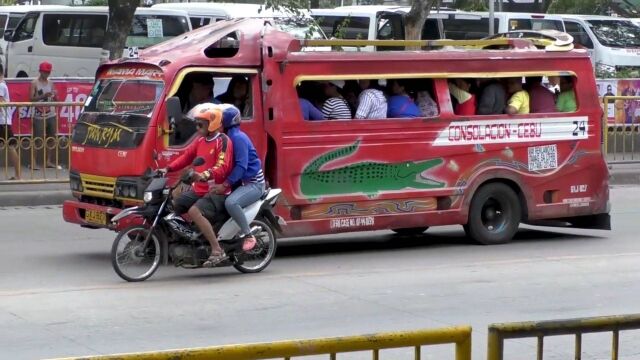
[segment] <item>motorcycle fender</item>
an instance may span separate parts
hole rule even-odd
[[[131,207],[124,210],[115,215],[111,220],[111,222],[115,224],[116,223],[120,220],[124,218],[134,214],[138,214],[143,212],[143,207],[139,206],[134,206],[136,207]]]

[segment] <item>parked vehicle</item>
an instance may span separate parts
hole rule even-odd
[[[572,36],[576,45],[587,50],[597,71],[613,75],[618,71],[631,71],[630,76],[640,76],[640,28],[628,19],[590,15],[562,15],[567,32]]]
[[[303,45],[314,46],[314,41],[303,42],[258,20],[248,19],[218,22],[142,52],[138,61],[108,63],[99,68],[95,88],[73,133],[71,148],[70,184],[75,200],[63,203],[64,220],[84,226],[119,230],[126,222],[114,226],[110,221],[122,208],[139,204],[148,183],[140,176],[152,164],[155,150],[161,167],[175,159],[194,138],[196,129],[170,119],[165,100],[177,96],[187,111],[193,76],[231,77],[243,82],[247,91],[238,101],[243,115],[242,129],[250,136],[264,164],[265,174],[270,186],[282,189],[282,197],[273,210],[287,221],[280,234],[284,237],[388,229],[404,233],[419,233],[431,226],[461,224],[478,243],[491,244],[509,242],[522,223],[609,229],[608,171],[602,152],[602,112],[596,91],[594,72],[587,53],[581,50],[539,49],[527,39],[499,39],[455,46],[455,41],[434,41],[422,51],[364,52],[303,52]],[[559,76],[575,85],[575,109],[531,114],[522,114],[458,115],[449,83],[464,79],[485,79],[497,82],[511,78]],[[345,99],[355,99],[347,91],[359,80],[381,83],[399,79],[423,98],[431,97],[428,114],[422,110],[419,116],[354,119],[344,115],[335,120],[305,121],[299,102],[325,101],[325,89],[344,86]],[[501,49],[487,51],[480,46],[496,46]]]
[[[260,18],[271,19],[277,28],[283,31],[291,33],[296,37],[302,39],[308,38],[313,39],[322,39],[326,37],[322,32],[318,30],[313,19],[306,11],[301,11],[300,14],[293,14],[283,10],[265,9],[265,5],[255,4],[236,3],[202,2],[193,2],[189,3],[164,3],[152,5],[153,9],[178,9],[186,11],[189,15],[193,29],[223,20],[246,18]]]
[[[45,60],[53,64],[54,73],[59,76],[93,77],[101,59],[108,58],[102,49],[108,20],[108,7],[84,7],[51,6],[26,13],[13,32],[5,34],[5,40],[9,42],[7,49],[7,76],[24,77],[37,77],[39,63]],[[146,8],[138,8],[135,14],[131,31],[127,39],[125,56],[133,57],[137,51],[192,30],[186,13],[178,10],[157,10]]]
[[[0,6],[0,28],[3,34],[14,30],[24,15],[28,12],[48,7],[47,5],[31,6],[26,5],[24,6]],[[0,39],[0,49],[1,61],[6,65],[6,58],[5,58],[7,47],[7,42],[4,37]]]
[[[346,6],[333,9],[311,9],[312,15],[319,23],[324,32],[329,36],[347,39],[376,40],[400,40],[405,39],[405,30],[404,17],[411,8],[399,6]],[[428,16],[422,31],[422,40],[444,39],[463,40],[475,40],[489,36],[489,13],[469,12],[450,10],[432,10]],[[501,33],[516,30],[541,30],[550,29],[564,32],[563,20],[557,15],[496,12],[494,22],[494,32]],[[362,50],[374,50],[371,46]]]
[[[133,225],[120,231],[114,241],[111,253],[113,268],[120,277],[129,282],[144,281],[153,275],[161,263],[172,263],[174,266],[193,269],[202,267],[210,253],[210,245],[196,227],[172,212],[173,191],[180,184],[191,184],[194,171],[191,169],[183,174],[179,182],[173,186],[168,186],[168,180],[163,173],[156,172],[144,193],[144,205],[129,208],[122,211],[111,220],[114,224],[129,217],[141,217],[145,222],[141,225]],[[215,267],[232,266],[242,273],[256,273],[265,269],[274,257],[277,245],[275,231],[280,228],[272,209],[282,191],[278,189],[268,189],[259,201],[245,208],[245,214],[257,241],[256,246],[251,250],[246,252],[242,250],[243,239],[238,236],[242,229],[227,215],[228,220],[218,229],[218,241],[229,258]],[[204,159],[196,158],[193,165],[204,164]],[[211,219],[212,224],[221,223],[221,219]],[[178,100],[177,113],[181,115],[181,108]]]

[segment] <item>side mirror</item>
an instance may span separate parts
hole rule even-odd
[[[183,115],[180,100],[178,97],[171,97],[166,100],[166,109],[170,124],[174,124],[180,120],[181,120]]]
[[[4,31],[4,35],[3,37],[5,41],[12,41],[13,37],[13,30],[6,30]]]

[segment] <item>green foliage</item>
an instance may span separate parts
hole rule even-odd
[[[607,15],[612,3],[612,0],[551,0],[551,3],[547,11],[548,13],[567,14],[603,15]]]
[[[108,0],[88,0],[83,4],[86,6],[108,6]]]
[[[488,11],[488,6],[486,1],[480,0],[454,0],[454,8],[465,11]]]

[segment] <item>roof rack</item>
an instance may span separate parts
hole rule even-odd
[[[446,47],[467,50],[521,49],[542,49],[546,51],[569,51],[573,49],[573,43],[569,44],[550,39],[538,38],[496,38],[498,39],[478,40],[449,40],[445,39],[441,40],[299,40],[301,47],[331,47],[335,48],[346,47],[363,47],[372,46],[414,48],[419,48],[422,50],[438,50]]]

